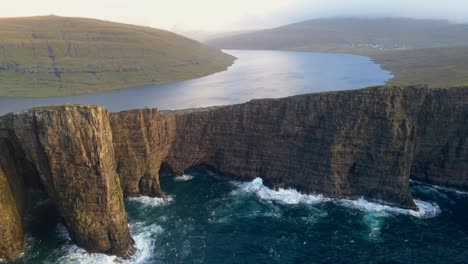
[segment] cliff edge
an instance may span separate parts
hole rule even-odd
[[[360,197],[405,208],[417,210],[409,188],[409,178],[468,191],[468,88],[432,89],[425,87],[382,86],[359,90],[300,95],[286,98],[257,100],[237,105],[176,111],[163,111],[148,109],[111,113],[99,106],[66,105],[32,109],[24,112],[10,114],[0,118],[0,162],[9,185],[3,185],[8,197],[2,199],[1,206],[7,206],[13,221],[6,221],[10,233],[0,243],[0,258],[10,258],[22,248],[21,209],[27,197],[24,188],[37,180],[41,183],[58,209],[74,241],[86,250],[128,257],[136,251],[129,231],[123,200],[123,196],[162,196],[158,173],[163,168],[179,175],[189,168],[202,165],[211,167],[232,180],[251,180],[259,176],[271,188],[294,188],[304,193],[319,194],[335,198],[356,199]]]

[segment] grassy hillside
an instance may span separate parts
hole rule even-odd
[[[468,24],[452,24],[446,21],[438,20],[380,19],[337,18],[312,20],[272,29],[264,30],[211,40],[205,43],[214,46],[229,49],[262,49],[344,53],[350,53],[369,56],[386,69],[392,71],[396,77],[389,82],[405,84],[428,84],[432,86],[444,87],[467,84],[468,68],[468,60],[466,60],[468,48]]]
[[[428,84],[432,87],[438,87],[445,88],[457,86],[468,86],[468,46],[460,47],[433,48],[402,51],[390,51],[372,55],[373,59],[384,68],[392,71],[395,77],[389,82],[402,85],[417,84]]]
[[[208,47],[187,38],[165,31],[152,28],[115,23],[92,19],[47,16],[45,17],[10,18],[0,19],[0,96],[17,96],[40,97],[89,93],[107,91],[139,85],[162,83],[199,77],[223,70],[230,66],[235,58],[216,49]]]

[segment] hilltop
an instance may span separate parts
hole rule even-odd
[[[454,24],[444,20],[418,20],[402,18],[382,18],[378,19],[356,18],[331,18],[329,19],[316,19],[269,29],[230,36],[207,41],[207,45],[228,49],[255,49],[348,53],[369,56],[386,69],[392,71],[396,77],[389,82],[400,84],[427,84],[438,87],[444,87],[467,84],[468,78],[468,60],[464,60],[468,45],[468,24]]]
[[[73,18],[54,16],[45,16],[41,17],[0,18],[0,96],[15,96],[40,97],[70,95],[108,91],[140,85],[157,84],[200,77],[224,70],[232,64],[235,58],[222,52],[218,49],[208,47],[188,38],[166,31],[152,28],[84,18]]]

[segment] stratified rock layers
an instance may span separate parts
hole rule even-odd
[[[254,100],[244,104],[211,108],[161,112],[155,109],[135,110],[109,114],[104,108],[96,106],[61,106],[35,109],[0,117],[0,162],[9,184],[10,195],[2,200],[2,206],[14,204],[18,215],[24,210],[25,184],[31,184],[39,176],[44,187],[57,207],[74,241],[89,251],[128,256],[134,252],[134,242],[130,236],[122,196],[162,196],[158,173],[162,167],[180,174],[192,166],[207,165],[232,180],[251,180],[260,176],[268,186],[275,188],[294,188],[305,193],[323,194],[330,197],[355,199],[360,197],[416,210],[409,188],[410,176],[420,181],[468,190],[468,142],[468,88],[436,89],[413,87],[383,86],[360,90],[303,95],[279,99]],[[4,240],[0,240],[0,250],[18,248],[10,235]],[[19,216],[7,228],[21,228]]]
[[[134,253],[134,241],[130,236],[120,183],[116,170],[111,130],[107,110],[101,107],[93,106],[64,106],[32,110],[22,113],[4,116],[4,122],[14,135],[27,157],[36,167],[42,182],[46,190],[62,216],[72,238],[78,245],[92,252],[98,252],[112,254],[125,257]]]
[[[207,165],[236,180],[250,180],[259,176],[271,187],[291,187],[307,193],[319,193],[332,197],[353,199],[362,196],[371,200],[378,200],[408,208],[415,208],[409,189],[408,181],[413,153],[413,141],[416,115],[422,100],[421,94],[424,90],[395,88],[389,89],[376,88],[358,91],[304,95],[282,99],[256,100],[245,104],[224,107],[209,111],[202,111],[178,115],[176,119],[176,138],[166,163],[176,172],[180,173],[187,168],[196,165]]]
[[[418,117],[417,128],[418,133],[415,138],[415,153],[411,173],[412,178],[424,182],[458,189],[468,191],[468,88],[453,88],[451,89],[436,89],[432,90],[427,94]]]
[[[113,136],[117,168],[120,178],[125,196],[162,196],[162,193],[159,181],[159,173],[162,159],[163,161],[168,154],[175,132],[175,120],[173,116],[163,115],[155,109],[149,109],[145,110],[135,110],[118,113],[111,113],[110,117]]]

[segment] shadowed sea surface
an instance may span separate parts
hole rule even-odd
[[[331,54],[302,52],[268,51],[225,50],[239,59],[228,70],[197,79],[158,85],[143,86],[103,93],[61,97],[41,98],[0,97],[0,115],[33,107],[40,106],[71,103],[78,104],[93,104],[105,106],[112,112],[141,108],[178,109],[242,103],[255,98],[276,98],[299,94],[315,92],[353,89],[384,84],[387,80],[393,77],[390,72],[384,70],[367,57],[348,54]]]
[[[161,184],[167,196],[163,199],[143,197],[127,199],[126,204],[131,229],[139,250],[137,257],[129,263],[345,263],[428,263],[451,264],[468,262],[468,194],[412,182],[412,191],[421,211],[417,212],[372,203],[364,200],[352,201],[328,199],[320,196],[303,195],[293,190],[272,190],[265,187],[260,179],[244,183],[221,180],[216,174],[204,168],[196,168],[181,176],[161,175]],[[112,263],[121,261],[114,257],[98,254],[90,254],[72,244],[50,202],[44,200],[36,205],[33,216],[29,217],[27,228],[29,244],[28,250],[23,257],[11,263]]]

